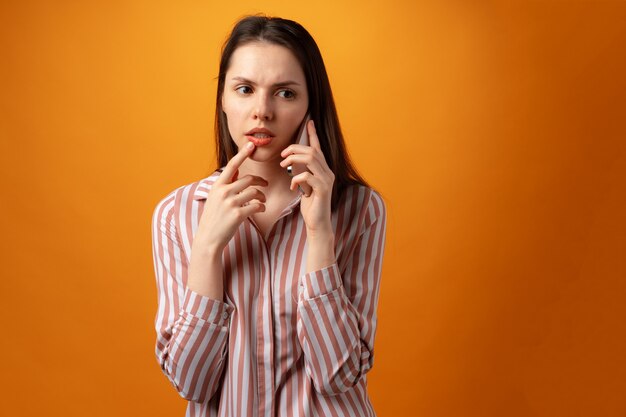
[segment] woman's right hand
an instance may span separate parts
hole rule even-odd
[[[201,246],[201,250],[216,255],[221,253],[243,221],[252,214],[265,211],[266,196],[263,192],[251,186],[267,186],[268,182],[260,176],[248,175],[238,178],[238,170],[241,165],[254,151],[254,143],[248,142],[227,164],[208,194],[195,237],[193,243],[192,253]],[[256,198],[257,202],[250,202]]]

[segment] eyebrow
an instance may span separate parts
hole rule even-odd
[[[271,85],[274,87],[278,87],[292,85],[297,85],[299,86],[300,84],[294,81],[290,80],[281,82]],[[240,76],[236,76],[231,79],[232,80],[240,81],[254,85],[256,85],[257,84],[250,80]]]

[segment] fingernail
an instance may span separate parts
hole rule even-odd
[[[246,146],[247,149],[252,149],[254,148],[254,144],[252,142],[248,142]]]

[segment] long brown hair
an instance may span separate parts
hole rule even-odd
[[[244,17],[237,22],[222,48],[218,79],[215,125],[215,136],[218,168],[225,166],[238,150],[229,132],[225,113],[222,108],[222,95],[224,91],[225,79],[232,55],[238,47],[251,42],[262,41],[283,46],[290,50],[298,60],[305,74],[309,98],[308,111],[315,124],[316,130],[325,159],[335,178],[332,195],[331,205],[333,212],[343,192],[349,185],[360,184],[371,188],[358,172],[350,159],[346,149],[328,77],[320,51],[314,39],[304,27],[294,21],[277,17],[271,17],[260,15],[250,15]]]

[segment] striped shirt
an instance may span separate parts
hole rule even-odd
[[[348,186],[331,217],[335,238],[336,263],[306,274],[307,243],[305,223],[299,209],[300,195],[282,211],[267,237],[263,236],[251,218],[244,220],[223,251],[224,302],[211,299],[186,288],[192,243],[208,193],[221,172],[220,168],[206,178],[173,190],[157,204],[152,217],[152,246],[158,296],[158,307],[155,320],[156,338],[156,358],[163,372],[180,395],[189,401],[186,416],[252,416],[275,417],[299,416],[355,417],[376,416],[368,396],[366,373],[372,368],[377,318],[376,314],[386,231],[386,208],[383,199],[376,191],[361,185]]]

